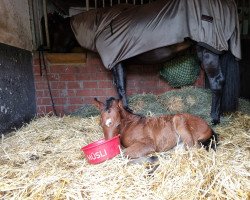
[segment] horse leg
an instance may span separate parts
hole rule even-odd
[[[219,63],[219,55],[216,54],[210,51],[205,48],[198,46],[197,47],[197,52],[198,56],[202,63],[208,79],[212,93],[212,98],[211,113],[212,123],[215,125],[219,123],[220,123],[221,105],[221,101],[222,93],[224,82],[224,77],[222,73],[221,67]]]
[[[126,108],[128,108],[128,102],[126,92],[126,78],[125,67],[123,63],[118,63],[117,65],[112,68],[112,71],[114,82],[115,85],[120,99],[122,99],[123,106]]]
[[[239,99],[240,84],[239,64],[238,62],[232,54],[231,52],[227,51],[221,56],[220,57],[220,67],[221,65],[222,72],[225,77],[225,83],[223,87],[223,91],[221,105],[221,112],[234,112],[238,109]]]

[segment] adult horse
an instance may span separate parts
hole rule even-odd
[[[119,5],[108,8],[93,10],[88,11],[69,18],[59,20],[53,24],[49,19],[50,31],[53,36],[52,52],[65,52],[76,39],[82,47],[99,53],[105,67],[112,71],[117,91],[125,107],[128,107],[126,91],[126,77],[124,69],[127,62],[135,62],[141,64],[163,63],[172,58],[178,53],[195,44],[197,50],[197,54],[203,66],[209,82],[212,93],[212,98],[211,113],[212,123],[216,124],[220,122],[220,116],[222,112],[235,111],[238,105],[239,85],[239,72],[237,60],[241,58],[239,25],[236,6],[233,0],[220,0],[216,1],[204,0],[158,0],[153,3],[137,6],[126,4]]]
[[[107,140],[112,138],[118,134],[120,134],[121,143],[125,148],[125,155],[131,158],[138,158],[146,156],[151,153],[167,151],[178,145],[183,144],[185,148],[190,147],[203,145],[208,148],[211,146],[215,151],[217,140],[217,135],[208,125],[206,121],[197,116],[185,113],[182,113],[174,115],[166,115],[155,117],[147,117],[135,114],[123,107],[121,100],[118,100],[111,97],[104,103],[95,99],[94,103],[101,113],[100,123],[102,127],[105,139]]]

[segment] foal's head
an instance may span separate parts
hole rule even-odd
[[[95,98],[94,101],[95,106],[100,110],[101,114],[101,120],[100,118],[101,125],[103,129],[105,140],[110,139],[115,136],[119,134],[119,126],[121,122],[120,109],[121,105],[122,107],[122,102],[112,97],[108,99],[107,99],[105,105],[103,102],[99,101]]]

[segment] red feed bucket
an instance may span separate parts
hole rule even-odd
[[[119,135],[116,136],[108,140],[102,139],[95,142],[89,144],[81,148],[81,149],[84,153],[86,158],[90,164],[97,164],[105,161],[114,157],[120,153],[120,142]]]

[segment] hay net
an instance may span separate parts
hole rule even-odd
[[[181,55],[176,57],[165,63],[161,70],[160,71],[160,76],[166,81],[174,88],[177,88],[185,86],[192,85],[196,80],[200,72],[200,67],[198,59],[196,55],[194,54],[184,54],[186,55]]]

